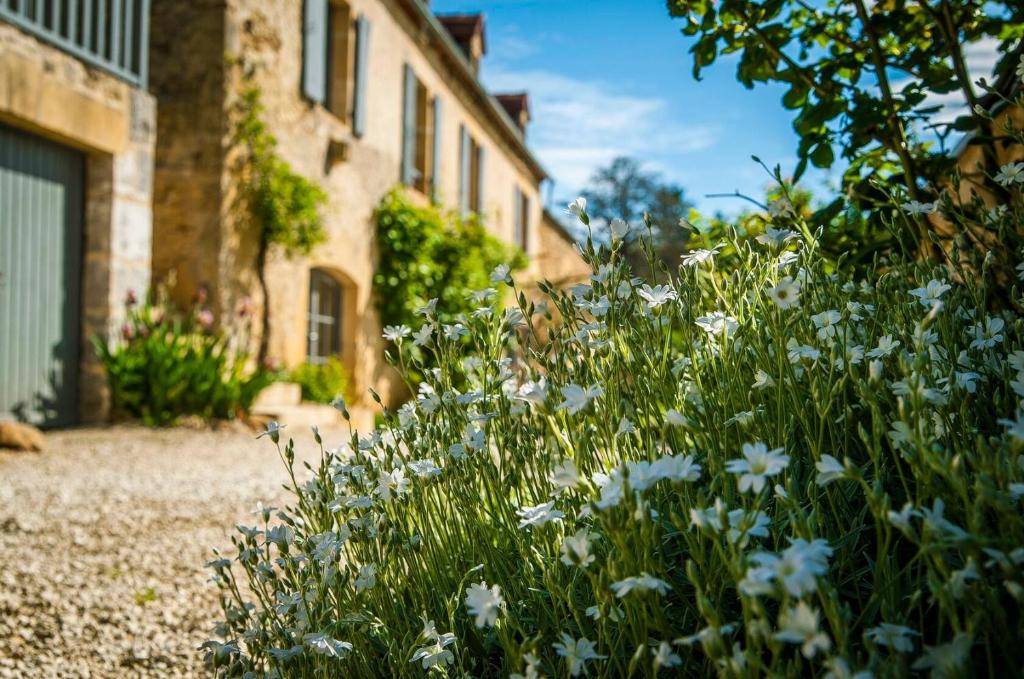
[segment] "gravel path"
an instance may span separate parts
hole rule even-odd
[[[219,611],[215,590],[203,565],[210,558],[212,547],[231,548],[230,536],[236,523],[253,524],[252,512],[259,500],[280,505],[285,471],[271,444],[246,432],[220,432],[119,427],[50,433],[44,454],[0,453],[0,677],[73,677],[206,676],[196,646],[206,639]],[[313,438],[304,432],[288,432],[296,435],[298,451],[313,454]]]

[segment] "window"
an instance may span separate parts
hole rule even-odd
[[[302,92],[306,98],[323,105],[337,117],[350,123],[354,135],[361,136],[365,129],[366,76],[370,28],[368,20],[361,14],[353,23],[349,4],[340,0],[303,0],[303,43]]]
[[[313,269],[310,274],[309,314],[308,331],[308,362],[314,364],[323,364],[332,356],[339,355],[341,351],[342,311],[342,286],[340,282],[325,271]]]
[[[514,236],[515,244],[525,252],[528,252],[529,244],[529,226],[530,204],[529,197],[516,185],[514,193]]]
[[[424,193],[431,191],[434,185],[436,141],[435,129],[438,101],[436,97],[432,99],[426,87],[415,75],[408,63],[405,68],[403,120],[403,154],[401,172],[401,182]]]
[[[463,213],[476,212],[481,212],[483,208],[485,152],[483,147],[471,136],[465,126],[460,126],[460,208]]]

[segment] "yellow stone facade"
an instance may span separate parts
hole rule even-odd
[[[272,251],[267,267],[269,295],[269,358],[286,368],[306,361],[310,272],[317,268],[343,283],[341,354],[359,394],[371,386],[387,396],[395,376],[385,362],[371,287],[375,261],[373,211],[381,199],[401,179],[404,75],[407,64],[428,96],[443,99],[435,197],[447,207],[458,207],[460,179],[460,125],[486,150],[481,209],[490,230],[506,241],[515,242],[516,197],[525,195],[528,205],[526,248],[531,264],[523,279],[577,280],[588,271],[562,229],[543,213],[540,188],[546,174],[528,150],[522,130],[476,80],[472,49],[463,54],[424,5],[416,0],[351,0],[331,6],[349,21],[361,16],[370,26],[364,96],[366,119],[364,135],[356,137],[349,118],[303,96],[303,3],[298,0],[245,0],[182,2],[157,0],[153,6],[153,24],[179,26],[173,37],[152,36],[151,83],[160,104],[154,208],[154,277],[175,276],[183,302],[200,286],[207,287],[224,322],[231,323],[232,310],[247,296],[261,306],[255,274],[257,236],[232,208],[239,189],[233,173],[228,113],[240,88],[242,68],[252,68],[266,107],[265,119],[278,140],[280,154],[301,174],[320,183],[330,198],[324,214],[329,239],[308,257],[291,259]]]

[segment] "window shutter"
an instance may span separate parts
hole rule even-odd
[[[459,188],[459,202],[461,214],[467,214],[470,210],[470,163],[471,145],[468,131],[464,125],[460,125],[460,165]]]
[[[415,168],[416,118],[417,103],[416,98],[417,87],[414,73],[410,65],[405,63],[404,70],[403,128],[401,174],[401,182],[409,186],[413,183]]]
[[[303,0],[303,56],[302,89],[303,95],[313,101],[321,104],[326,103],[327,83],[328,47],[328,0]]]
[[[436,95],[433,99],[433,130],[432,149],[431,172],[431,191],[436,200],[440,184],[440,164],[442,144],[442,119],[443,107],[441,97]]]
[[[514,217],[513,226],[513,235],[514,241],[517,246],[522,247],[524,239],[523,221],[524,217],[522,209],[522,194],[518,185],[514,185],[514,208],[513,213]]]
[[[356,21],[356,37],[353,91],[352,130],[355,136],[360,137],[364,134],[366,122],[366,94],[367,63],[370,34],[370,22],[361,14]]]
[[[477,203],[474,210],[482,214],[485,210],[485,189],[484,185],[485,171],[485,160],[486,156],[484,146],[478,146],[477,151]]]
[[[529,253],[529,240],[530,234],[529,230],[530,222],[530,201],[528,196],[520,191],[521,200],[520,201],[521,225],[522,232],[520,246],[524,253]]]

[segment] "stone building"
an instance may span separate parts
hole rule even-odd
[[[155,100],[146,90],[147,0],[0,0],[0,419],[16,418],[47,425],[62,425],[105,413],[105,379],[89,341],[93,335],[105,336],[117,326],[127,290],[144,290],[150,282],[153,159],[156,124]]]
[[[393,374],[385,364],[371,289],[375,260],[373,210],[387,192],[402,183],[415,199],[482,214],[491,232],[526,251],[532,264],[520,278],[573,282],[589,273],[561,226],[541,206],[545,171],[526,146],[529,102],[525,93],[489,94],[478,81],[478,69],[487,47],[482,15],[436,16],[424,0],[0,0],[0,418],[13,416],[53,425],[105,417],[104,380],[87,340],[116,330],[126,292],[169,281],[175,300],[186,305],[201,287],[223,327],[237,328],[236,309],[243,304],[255,307],[253,334],[267,333],[268,357],[283,368],[340,355],[359,394],[371,386],[386,394]],[[329,196],[324,215],[328,240],[306,257],[290,259],[271,249],[266,268],[268,300],[262,299],[257,279],[258,232],[238,207],[242,187],[232,123],[245,73],[258,88],[279,153],[297,172],[321,185]],[[39,238],[27,238],[24,224],[38,225]],[[259,327],[264,302],[269,313],[268,328]]]
[[[324,214],[328,240],[307,257],[291,259],[272,251],[265,269],[269,294],[268,357],[286,368],[340,354],[359,394],[371,386],[386,395],[391,372],[384,362],[372,287],[375,257],[373,212],[385,193],[403,183],[415,198],[482,214],[490,231],[525,250],[533,263],[524,277],[578,278],[584,264],[556,222],[543,218],[541,186],[547,175],[527,147],[528,102],[525,93],[491,96],[476,77],[486,46],[483,15],[435,16],[421,0],[153,0],[152,22],[177,29],[153,33],[151,55],[151,87],[159,102],[155,181],[153,272],[157,280],[172,275],[182,303],[203,285],[225,324],[243,299],[261,305],[255,267],[259,239],[253,225],[234,208],[240,187],[233,166],[230,118],[246,72],[260,91],[269,128],[276,137],[280,154],[301,174],[318,182],[330,197]]]

